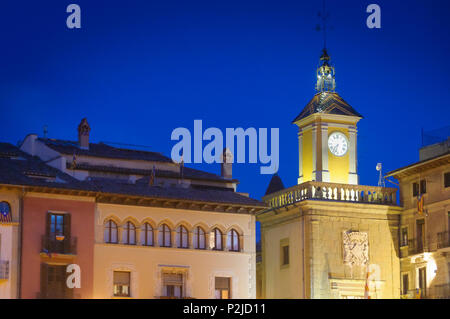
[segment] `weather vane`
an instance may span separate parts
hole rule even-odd
[[[326,10],[326,2],[327,1],[323,0],[323,6],[322,11],[320,11],[318,12],[318,16],[321,22],[320,24],[317,24],[316,29],[316,31],[322,31],[323,33],[324,49],[326,49],[326,43],[327,29],[330,30],[332,30],[332,28],[328,26],[327,25],[328,20],[330,15],[329,14]]]

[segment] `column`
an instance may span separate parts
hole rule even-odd
[[[299,171],[298,184],[302,184],[304,179],[303,178],[303,160],[302,162],[303,154],[303,133],[301,128],[299,128],[298,136],[299,148]]]
[[[316,151],[320,152],[319,163],[318,167],[319,169],[316,174],[316,180],[318,181],[325,182],[329,182],[330,180],[330,174],[328,168],[328,125],[325,123],[321,123],[320,128],[320,139],[321,143],[319,143],[320,147],[321,148]]]
[[[313,181],[317,181],[317,171],[316,173],[317,167],[317,124],[312,124],[312,166],[313,164],[312,173],[312,179]]]
[[[359,178],[357,174],[357,131],[356,127],[353,127],[353,126],[348,128],[349,136],[349,184],[356,185],[360,184],[359,183]]]

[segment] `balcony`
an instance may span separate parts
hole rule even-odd
[[[319,182],[310,181],[268,195],[263,197],[263,201],[267,203],[273,208],[284,207],[305,200],[325,200],[343,202],[347,202],[371,204],[393,205],[397,205],[396,194],[397,189],[371,186],[357,185],[342,184]]]
[[[448,283],[446,284],[437,285],[424,289],[420,289],[408,290],[406,294],[402,294],[401,297],[403,299],[450,299],[450,284]]]
[[[409,239],[406,243],[400,242],[400,252],[402,258],[410,256],[427,252],[434,252],[438,250],[438,249],[442,249],[450,247],[449,232],[439,232],[432,236],[430,234],[426,236],[422,239],[418,238]]]
[[[54,235],[46,236],[48,235],[42,235],[42,252],[48,253],[49,255],[54,254],[59,254],[76,255],[77,243],[76,237],[63,237],[65,236],[58,237]]]
[[[0,281],[3,280],[8,280],[9,278],[9,261],[6,261],[0,260]]]

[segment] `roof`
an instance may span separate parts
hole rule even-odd
[[[312,114],[316,113],[333,114],[362,117],[364,117],[360,114],[344,100],[340,97],[338,93],[334,92],[322,92],[316,94],[312,99],[305,107],[299,115],[294,119],[293,123],[307,117]]]
[[[450,164],[450,151],[446,153],[436,156],[432,158],[417,162],[395,170],[388,172],[384,177],[393,177],[399,179],[399,178],[416,174],[426,169],[430,169],[444,165]]]
[[[39,138],[38,140],[44,143],[50,148],[62,154],[71,155],[75,154],[78,155],[107,158],[111,158],[133,160],[140,160],[160,162],[173,162],[169,157],[165,156],[160,153],[148,151],[137,150],[120,148],[114,147],[104,143],[89,143],[89,149],[84,149],[79,147],[78,142],[64,140]]]
[[[70,189],[85,190],[90,190],[90,187],[84,183],[79,181],[71,176],[62,172],[57,169],[45,164],[43,161],[36,157],[31,156],[27,153],[23,152],[13,145],[8,143],[0,143],[0,183],[3,184],[30,186],[37,186],[54,187]]]
[[[279,191],[284,189],[285,187],[281,179],[278,174],[274,174],[271,179],[266,191],[265,196]]]
[[[151,198],[174,199],[196,201],[212,203],[222,203],[234,205],[244,205],[258,207],[265,207],[266,205],[260,201],[249,198],[233,191],[216,188],[195,189],[191,188],[150,186],[148,182],[148,177],[143,178],[134,184],[118,180],[102,178],[80,181],[65,173],[44,163],[40,158],[31,156],[9,143],[0,143],[0,184],[20,186],[33,186],[64,189],[133,196],[139,196]]]
[[[119,173],[131,175],[143,175],[145,176],[153,174],[151,169],[142,169],[128,168],[118,167],[103,165],[92,165],[84,163],[80,163],[73,167],[72,163],[67,163],[67,168],[71,169],[93,171],[104,172]],[[221,176],[211,173],[191,168],[184,166],[183,171],[184,177],[188,179],[201,180],[215,181],[220,182],[239,182],[235,179],[227,179]],[[156,177],[176,178],[180,178],[180,174],[177,172],[167,170],[155,169],[155,173]]]

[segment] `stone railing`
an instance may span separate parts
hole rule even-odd
[[[268,195],[263,197],[263,201],[267,203],[273,208],[282,207],[306,200],[325,200],[345,202],[352,202],[372,204],[397,205],[396,195],[397,189],[381,187],[358,185],[342,184],[319,182],[310,181]]]

